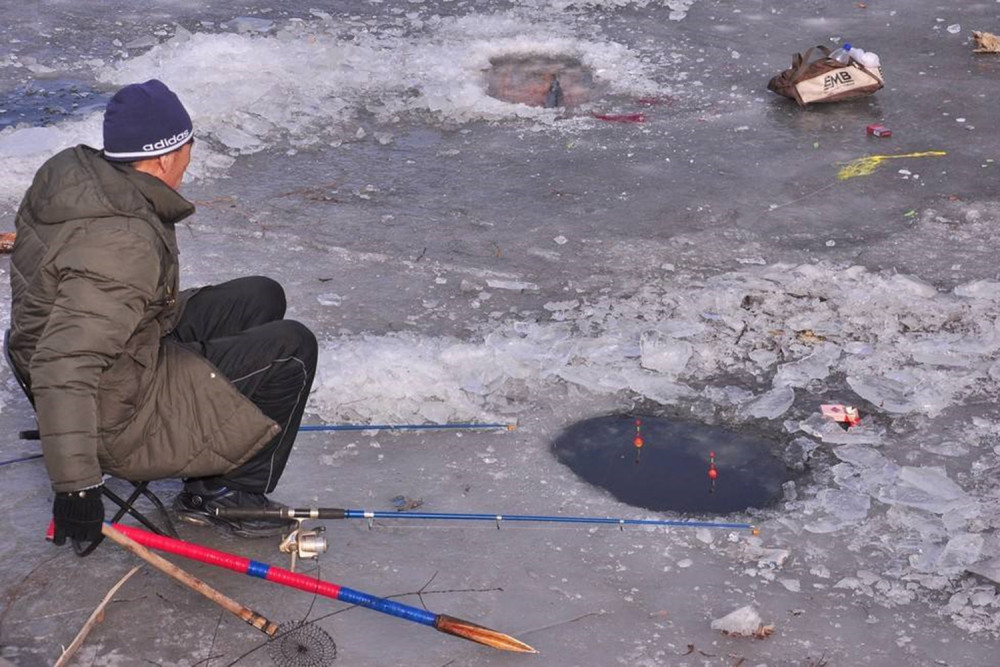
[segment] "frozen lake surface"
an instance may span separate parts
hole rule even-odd
[[[102,0],[79,5],[51,0],[7,6],[0,34],[0,231],[10,231],[20,197],[38,166],[58,149],[80,142],[100,146],[100,102],[122,84],[158,76],[178,92],[193,115],[199,142],[184,193],[200,210],[178,230],[187,287],[249,274],[269,274],[287,286],[290,314],[318,332],[322,358],[307,417],[309,423],[518,422],[513,433],[303,433],[275,497],[290,504],[388,509],[396,495],[420,501],[425,511],[648,517],[674,516],[630,507],[576,477],[552,456],[551,442],[575,421],[637,412],[758,434],[776,441],[795,480],[773,507],[723,517],[760,525],[760,537],[729,531],[524,526],[336,523],[328,525],[332,550],[318,561],[318,576],[384,596],[419,591],[427,607],[512,633],[543,652],[536,657],[499,654],[404,622],[192,565],[193,573],[276,620],[314,619],[338,641],[337,665],[490,665],[977,665],[995,662],[1000,610],[995,584],[965,569],[1000,554],[1000,412],[1000,277],[996,262],[999,57],[972,54],[971,30],[997,31],[1000,3],[899,0],[859,3],[695,0],[401,1],[254,4]],[[106,544],[85,560],[40,540],[52,506],[47,476],[38,461],[1,467],[0,657],[19,665],[50,665],[134,558]],[[253,631],[153,571],[127,583],[80,653],[79,665],[272,665]],[[881,54],[888,85],[867,101],[803,110],[765,90],[768,79],[790,65],[793,53],[845,40]],[[579,65],[563,92],[594,91],[569,109],[513,103],[489,95],[493,68],[528,58]],[[0,459],[35,451],[15,437],[32,417],[12,378],[2,369]],[[724,636],[709,623],[749,603],[777,633],[762,641]],[[241,541],[188,527],[183,537],[285,566],[273,543]],[[944,156],[887,159],[869,175],[839,180],[838,170],[857,157],[944,151]],[[819,414],[827,402],[858,406],[863,422],[847,431]],[[878,121],[894,130],[889,139],[867,137],[865,127]],[[168,499],[179,485],[165,481],[157,487]],[[0,309],[10,315],[6,279]]]

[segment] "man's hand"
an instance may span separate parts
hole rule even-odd
[[[102,525],[105,515],[100,486],[78,491],[57,493],[53,507],[53,516],[55,527],[53,542],[57,545],[64,545],[67,538],[77,543],[88,542],[96,543],[102,539]]]

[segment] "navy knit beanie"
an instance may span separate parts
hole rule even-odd
[[[177,96],[160,80],[152,79],[140,84],[131,84],[118,91],[109,102],[105,111],[103,127],[105,158],[112,161],[129,162],[163,155],[181,147],[192,138],[193,128],[190,117]]]

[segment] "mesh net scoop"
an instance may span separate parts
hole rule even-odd
[[[335,641],[326,631],[314,624],[304,621],[294,621],[281,624],[276,635],[267,645],[268,654],[278,667],[320,667],[332,665],[337,655],[337,647]]]

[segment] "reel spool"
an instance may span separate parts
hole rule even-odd
[[[321,534],[325,531],[323,527],[307,530],[303,526],[304,519],[296,519],[297,527],[284,537],[279,546],[279,552],[291,554],[290,570],[294,572],[297,559],[314,559],[328,550],[328,540]]]

